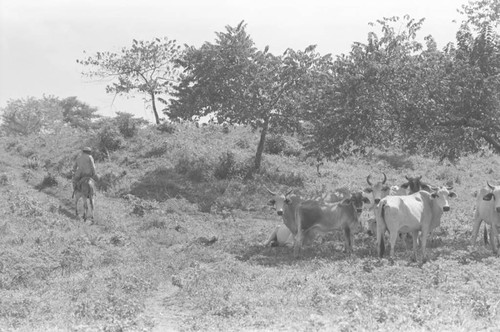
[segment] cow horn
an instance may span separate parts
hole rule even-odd
[[[487,180],[487,184],[490,189],[494,190],[495,189],[494,186],[490,185],[488,181]]]
[[[408,176],[406,174],[405,177],[408,181],[410,180]]]
[[[285,195],[285,197],[292,193],[294,189],[292,189],[288,191]]]
[[[366,180],[369,185],[372,186],[372,183],[370,181],[371,174],[367,176]]]
[[[383,173],[384,177],[384,181],[383,179],[382,184],[386,184],[385,183],[387,179],[386,175],[387,174]]]
[[[276,196],[276,193],[275,193],[268,188],[266,188],[268,187],[264,185],[265,188],[271,195]]]

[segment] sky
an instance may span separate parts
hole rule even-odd
[[[224,32],[227,25],[235,26],[244,19],[247,30],[259,50],[269,44],[271,54],[280,54],[287,48],[302,50],[312,44],[317,45],[317,51],[324,54],[338,55],[349,52],[353,42],[366,42],[368,32],[374,29],[367,24],[386,17],[408,15],[416,19],[425,18],[419,37],[432,35],[440,48],[455,40],[455,34],[463,17],[456,11],[468,0],[231,0],[14,0],[0,0],[0,108],[6,107],[8,100],[32,97],[55,96],[61,98],[75,96],[81,101],[98,108],[100,114],[110,116],[119,111],[127,112],[151,120],[155,119],[148,104],[140,94],[132,98],[105,93],[105,87],[110,81],[90,79],[83,76],[84,67],[76,63],[76,59],[82,59],[99,51],[119,52],[123,47],[131,47],[133,39],[142,40],[152,40],[158,36],[176,40],[178,44],[199,47],[205,42],[215,42],[216,32]]]

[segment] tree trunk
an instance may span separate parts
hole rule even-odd
[[[154,93],[151,93],[151,98],[153,111],[155,118],[156,124],[159,125],[160,123],[160,121],[158,113],[156,108],[155,95]]]
[[[265,142],[269,124],[269,116],[267,116],[264,121],[264,123],[261,131],[260,140],[257,149],[255,159],[254,171],[258,171],[260,169]]]

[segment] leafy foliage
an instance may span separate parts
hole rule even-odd
[[[5,134],[14,136],[18,135],[25,136],[32,134],[36,134],[45,131],[51,132],[55,131],[62,126],[63,120],[63,111],[59,99],[53,96],[44,96],[40,99],[30,97],[23,99],[9,100],[6,107],[1,110],[2,124],[1,122],[0,127]]]
[[[64,122],[69,123],[73,127],[78,128],[82,128],[88,131],[93,125],[93,121],[100,118],[100,115],[97,114],[98,108],[92,107],[85,103],[80,101],[76,97],[68,97],[60,101],[60,105],[63,111],[63,116]]]
[[[107,93],[128,94],[135,91],[146,95],[151,104],[157,125],[160,121],[156,104],[156,100],[160,94],[169,94],[177,82],[178,73],[174,63],[180,52],[180,46],[177,45],[175,40],[170,40],[165,37],[164,39],[156,38],[151,41],[139,41],[134,39],[130,48],[122,48],[120,53],[108,52],[98,52],[94,55],[81,60],[77,60],[77,63],[92,68],[84,74],[90,77],[107,78],[112,78],[115,80],[105,88]]]
[[[299,100],[307,81],[308,74],[314,68],[319,59],[311,46],[303,52],[296,52],[289,49],[281,56],[276,56],[268,52],[268,46],[262,52],[255,49],[253,41],[246,31],[246,24],[242,22],[235,27],[227,26],[225,32],[216,33],[217,38],[214,44],[207,42],[199,48],[189,47],[178,62],[185,70],[170,107],[166,113],[170,119],[182,119],[189,120],[210,114],[218,123],[239,124],[248,125],[260,131],[261,135],[255,158],[255,169],[259,169],[267,133],[269,131],[292,131],[298,128],[301,112]]]

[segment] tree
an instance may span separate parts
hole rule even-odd
[[[68,97],[60,101],[59,103],[62,108],[63,121],[69,124],[75,128],[82,128],[86,130],[91,129],[93,121],[100,118],[100,115],[96,113],[98,108],[92,107],[85,103],[80,101],[74,96]]]
[[[10,135],[19,135],[26,136],[32,134],[37,134],[43,132],[49,132],[57,130],[63,123],[63,111],[58,98],[51,96],[44,96],[40,99],[30,97],[23,99],[9,100],[6,107],[1,110],[2,122],[0,126],[5,134]]]
[[[206,43],[199,48],[189,47],[179,62],[185,69],[180,83],[177,87],[169,109],[166,113],[170,119],[190,119],[211,114],[218,123],[241,124],[260,130],[260,137],[255,158],[254,170],[260,169],[266,136],[269,131],[290,131],[297,130],[301,116],[300,99],[311,69],[315,66],[320,58],[314,51],[314,47],[310,47],[303,52],[296,52],[289,49],[281,56],[276,56],[268,52],[268,46],[262,52],[256,49],[253,41],[246,31],[246,25],[243,21],[235,27],[226,26],[226,31],[216,33],[217,38],[214,44]]]
[[[369,32],[367,44],[354,43],[350,53],[338,56],[329,69],[324,71],[323,77],[329,77],[315,85],[315,99],[309,102],[311,110],[306,118],[313,126],[306,144],[311,154],[335,159],[344,157],[354,152],[364,152],[367,147],[400,147],[404,144],[405,133],[416,120],[418,114],[414,111],[420,109],[422,105],[418,105],[425,97],[420,95],[417,101],[409,98],[417,86],[422,83],[416,56],[421,50],[422,46],[415,38],[424,20],[414,20],[407,16],[402,19],[394,17],[376,21],[381,33]]]
[[[166,37],[162,39],[156,38],[151,41],[138,41],[134,39],[131,48],[122,48],[120,53],[108,52],[98,52],[94,55],[81,60],[77,60],[77,63],[91,68],[85,75],[91,78],[97,77],[102,78],[112,78],[112,83],[106,86],[106,92],[118,94],[128,94],[132,92],[137,92],[147,94],[147,98],[151,103],[152,108],[156,121],[156,125],[160,123],[156,102],[157,98],[160,94],[168,94],[172,92],[172,88],[177,84],[178,75],[178,71],[174,64],[180,53],[180,46],[177,45],[175,40],[168,40]]]
[[[439,115],[438,128],[444,132],[456,132],[456,139],[445,142],[457,154],[479,151],[485,143],[500,153],[500,36],[497,29],[500,23],[500,4],[493,0],[481,0],[479,1],[472,1],[463,6],[463,14],[467,15],[463,21],[456,35],[457,43],[448,45],[446,52],[452,61],[448,69],[449,94],[444,111]]]

